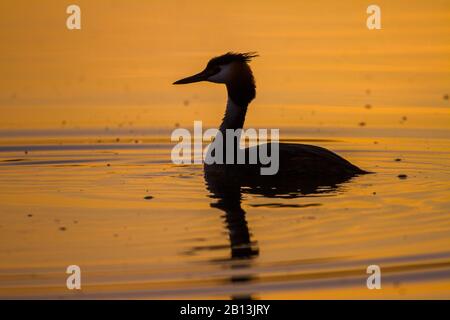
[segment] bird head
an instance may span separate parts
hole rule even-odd
[[[172,84],[185,84],[203,81],[206,81],[215,83],[230,84],[231,82],[239,77],[245,76],[245,73],[249,74],[253,80],[253,77],[251,71],[247,63],[251,61],[252,58],[257,57],[257,54],[253,52],[245,53],[239,53],[229,52],[225,54],[211,59],[204,70],[194,75],[178,80]]]

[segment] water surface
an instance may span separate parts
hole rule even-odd
[[[44,0],[36,1],[0,1],[0,298],[434,298],[450,298],[450,6],[448,0],[377,0],[382,12],[382,30],[371,31],[366,28],[367,1],[255,1],[143,1],[81,0],[82,30],[68,31],[65,24],[67,4],[63,1]],[[202,70],[210,58],[228,51],[257,51],[261,56],[251,62],[257,85],[257,97],[248,110],[246,128],[279,128],[284,141],[316,144],[330,149],[373,174],[330,185],[303,184],[301,188],[261,189],[212,184],[204,180],[202,167],[172,165],[170,134],[175,127],[190,128],[195,120],[202,121],[205,129],[219,126],[226,99],[224,87],[207,83],[173,87],[171,82]],[[66,267],[75,264],[82,268],[82,292],[66,290]],[[382,269],[382,290],[368,290],[366,268],[374,263]]]
[[[169,155],[173,144],[165,138],[170,130],[128,136],[122,132],[75,132],[68,130],[50,130],[31,136],[25,132],[10,132],[10,138],[0,146],[1,254],[0,293],[2,297],[61,298],[228,298],[448,298],[450,274],[450,173],[448,132],[423,131],[420,138],[405,130],[390,136],[384,129],[384,136],[376,138],[376,129],[368,139],[359,127],[349,131],[352,137],[336,137],[330,128],[321,132],[286,130],[285,139],[303,142],[298,136],[308,136],[307,142],[328,147],[375,174],[358,177],[341,184],[301,190],[210,189],[204,181],[202,166],[172,165]],[[73,263],[82,267],[82,292],[70,292],[65,287],[65,268]],[[366,267],[373,263],[382,267],[382,291],[366,289]],[[400,173],[408,176],[400,180]]]

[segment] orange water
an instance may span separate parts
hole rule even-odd
[[[311,5],[298,1],[273,2],[255,1],[199,2],[81,1],[83,30],[74,32],[65,30],[65,4],[57,1],[17,1],[0,3],[0,204],[0,298],[364,298],[450,298],[450,103],[444,96],[450,92],[450,10],[449,1],[378,1],[383,13],[383,30],[369,32],[365,26],[367,1],[315,1]],[[301,192],[259,194],[243,187],[233,199],[242,198],[239,208],[226,207],[205,185],[202,166],[174,166],[170,160],[170,134],[176,126],[190,128],[195,120],[202,120],[205,128],[219,125],[225,101],[224,88],[209,83],[173,88],[172,81],[201,70],[211,56],[228,51],[259,51],[261,56],[252,62],[259,94],[249,109],[246,127],[280,128],[283,140],[314,144],[329,148],[374,174],[358,177],[332,188],[325,187],[305,195]],[[66,290],[66,267],[75,264],[82,269],[82,291]],[[368,290],[366,268],[373,263],[382,267],[382,290]],[[239,246],[232,245],[238,234],[244,239]]]
[[[261,196],[242,190],[242,215],[234,225],[226,221],[234,214],[214,207],[217,202],[206,189],[201,166],[176,166],[169,162],[171,143],[154,133],[143,133],[139,143],[122,135],[123,141],[115,142],[115,135],[91,132],[86,135],[64,136],[64,131],[48,132],[42,137],[12,138],[0,148],[0,199],[2,204],[0,253],[1,257],[1,297],[186,298],[249,296],[257,298],[330,298],[334,297],[367,298],[448,297],[450,270],[450,181],[448,132],[423,130],[420,138],[404,129],[392,133],[361,130],[372,137],[354,137],[362,133],[360,128],[347,131],[353,137],[336,137],[330,127],[319,134],[315,131],[291,132],[285,137],[309,136],[318,144],[328,147],[375,174],[356,178],[324,193]],[[249,245],[257,252],[237,259],[230,243],[230,233],[243,231],[251,233]],[[83,293],[72,293],[65,288],[65,267],[77,263],[82,269]],[[365,286],[367,265],[376,264],[382,268],[382,290],[370,291]],[[398,179],[398,174],[407,174],[407,179]],[[103,142],[91,141],[94,136]]]

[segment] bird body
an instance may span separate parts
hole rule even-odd
[[[276,175],[260,175],[261,167],[268,167],[260,162],[253,164],[248,163],[242,164],[204,164],[204,170],[210,177],[214,176],[218,178],[237,179],[244,180],[248,183],[254,178],[257,183],[272,182],[275,180],[283,180],[283,182],[292,182],[297,179],[312,179],[326,181],[331,177],[342,179],[347,179],[354,176],[368,173],[333,152],[321,147],[312,145],[271,142],[267,146],[261,145],[251,147],[245,149],[245,159],[249,159],[249,154],[255,151],[251,149],[267,148],[269,151],[273,149],[273,144],[278,144],[279,160],[279,167]]]
[[[252,164],[205,164],[205,175],[221,179],[235,179],[244,180],[250,183],[271,183],[290,180],[303,179],[312,179],[322,181],[348,179],[356,175],[368,173],[333,152],[321,147],[311,145],[271,142],[266,147],[270,150],[279,149],[279,170],[274,176],[264,176],[260,174],[260,168],[265,165],[260,163]],[[248,64],[252,58],[257,56],[253,53],[228,53],[211,59],[203,71],[193,76],[178,80],[173,84],[185,84],[194,82],[205,81],[225,84],[227,88],[228,98],[224,117],[219,129],[220,134],[225,138],[227,129],[243,129],[249,103],[255,98],[256,88],[253,74]],[[245,159],[249,159],[249,155],[253,148],[261,149],[261,145],[245,148],[246,155]],[[239,139],[235,140],[234,147],[239,148]],[[222,145],[226,146],[226,140]],[[273,143],[279,144],[275,147]]]

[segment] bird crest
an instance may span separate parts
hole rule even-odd
[[[212,58],[208,63],[208,67],[219,65],[225,65],[234,62],[239,62],[246,63],[250,62],[253,58],[258,57],[258,53],[254,52],[241,53],[231,52],[226,53],[226,54]]]

